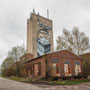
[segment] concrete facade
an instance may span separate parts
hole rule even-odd
[[[38,32],[39,34],[39,31],[43,29],[44,30],[41,26],[40,28],[40,24],[47,25],[45,26],[51,27],[51,30],[47,30],[49,34],[48,36],[52,36],[50,38],[51,48],[51,52],[53,52],[53,25],[52,20],[49,19],[41,16],[39,14],[35,14],[34,12],[32,13],[31,14],[31,15],[29,19],[27,21],[27,52],[33,54],[35,58],[36,57],[38,56],[37,53],[37,38],[39,37]]]

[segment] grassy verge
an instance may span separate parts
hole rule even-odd
[[[73,80],[75,81],[48,81],[49,84],[55,84],[68,85],[72,85],[84,83],[90,83],[90,80],[80,80],[82,81],[78,80]]]
[[[32,82],[32,80],[27,78],[17,77],[4,77],[6,78],[17,81],[22,82],[29,82],[27,83]]]
[[[33,83],[33,80],[28,78],[14,77],[4,77],[10,79],[17,81],[29,83],[32,83],[43,84],[56,85],[72,85],[84,83],[90,83],[90,80],[72,80],[70,81],[71,80],[67,81],[63,80],[65,81],[46,81],[42,80],[34,81]]]

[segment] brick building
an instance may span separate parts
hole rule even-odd
[[[27,53],[25,54],[20,57],[20,61],[24,62],[30,59],[33,59],[34,57],[34,55],[30,53]]]
[[[56,76],[60,77],[67,76],[75,76],[79,74],[80,73],[82,74],[83,73],[82,64],[82,59],[78,56],[74,54],[67,50],[62,50],[64,51],[59,51],[43,55],[39,57],[34,58],[26,62],[26,68],[28,77],[46,77],[48,73],[48,76]]]
[[[90,75],[90,53],[88,53],[84,54],[80,55],[80,56],[83,60],[83,74],[86,75]]]

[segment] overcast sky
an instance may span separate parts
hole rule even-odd
[[[7,55],[8,51],[9,50],[14,46],[23,44],[23,39],[25,43],[26,42],[26,38],[27,24],[27,20],[30,16],[30,11],[31,13],[34,6],[36,13],[38,13],[39,11],[40,15],[47,17],[47,14],[46,12],[48,8],[49,10],[49,18],[53,20],[54,42],[54,46],[56,46],[55,41],[57,36],[62,34],[62,29],[65,28],[69,30],[72,30],[73,26],[75,26],[79,27],[80,30],[85,32],[88,37],[90,37],[90,0],[0,0],[0,65],[4,59]]]

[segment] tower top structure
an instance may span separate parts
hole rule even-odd
[[[47,17],[49,20],[49,10],[47,8]]]
[[[35,13],[35,8],[33,6],[33,13]]]
[[[36,14],[34,9],[33,7],[33,12],[32,12],[30,17],[27,22],[27,52],[33,54],[35,58],[36,57],[43,55],[43,54],[53,52],[53,25],[52,20],[49,19],[39,15],[39,14],[40,13]]]

